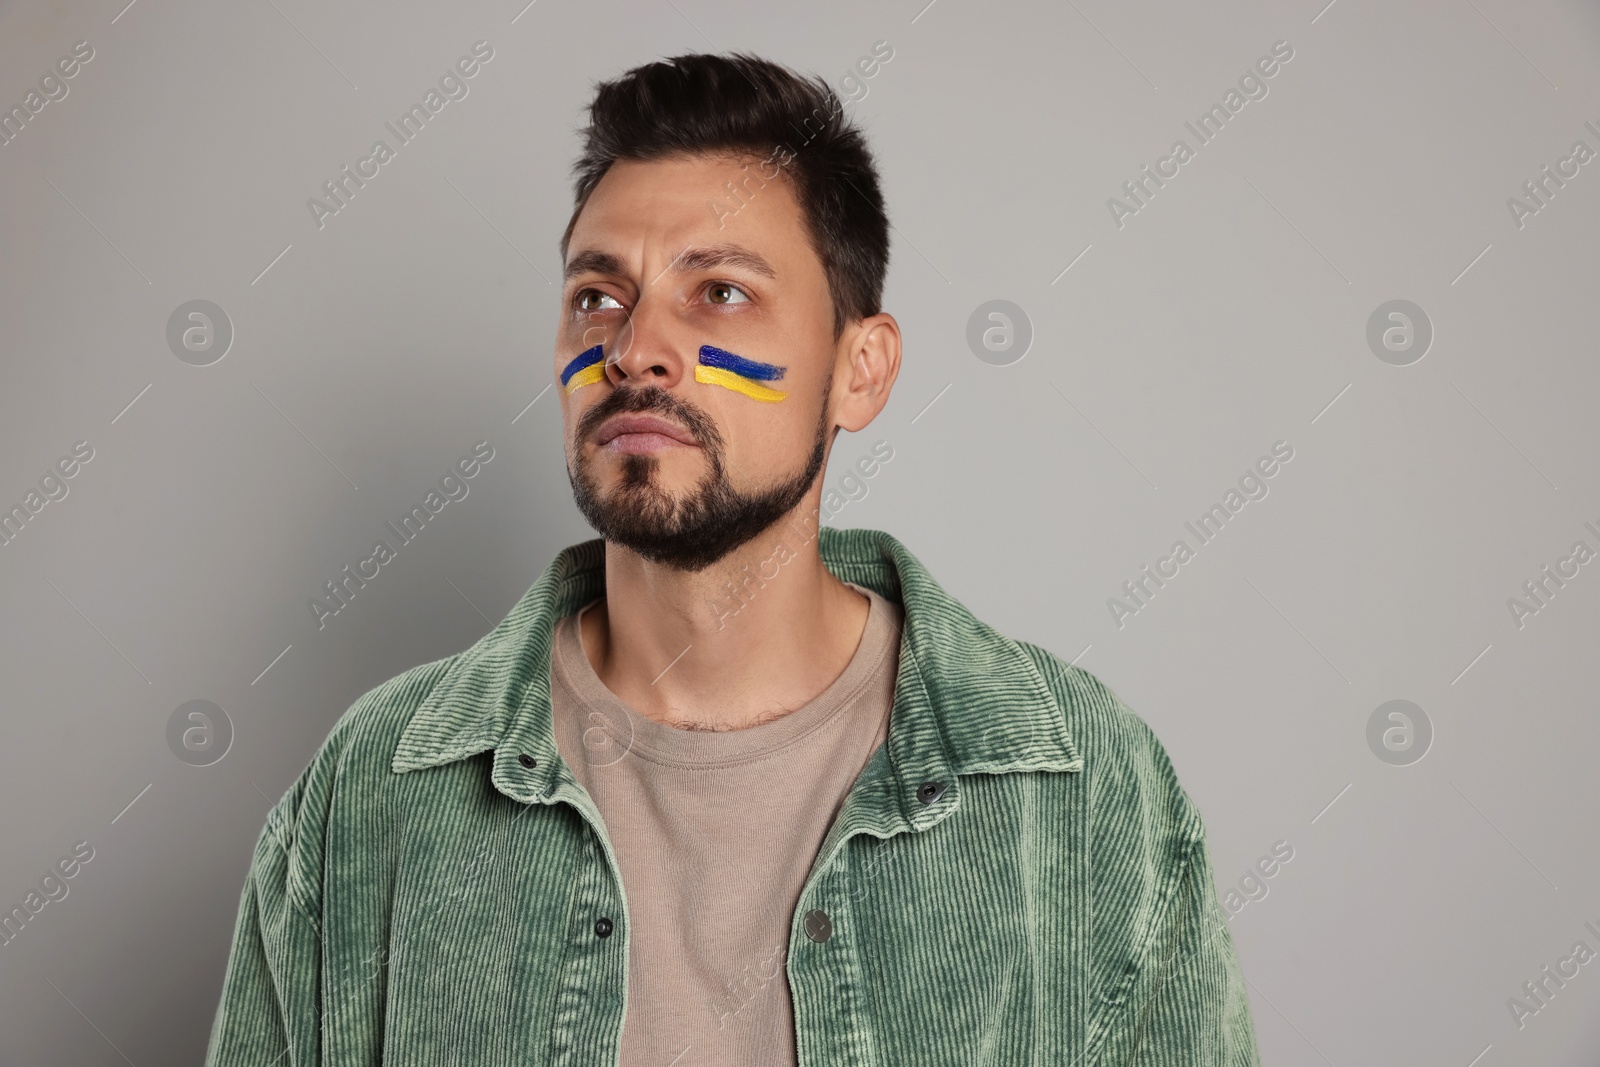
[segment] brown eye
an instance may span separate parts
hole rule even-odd
[[[616,299],[602,292],[592,289],[587,289],[580,291],[577,300],[579,309],[588,311],[601,310],[620,309],[621,305]],[[610,301],[610,307],[590,303],[591,298],[602,301]]]
[[[725,304],[744,302],[748,302],[749,298],[737,287],[727,283],[713,283],[708,289],[707,294],[712,303]]]

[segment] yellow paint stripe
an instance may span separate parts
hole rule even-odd
[[[778,402],[786,399],[787,393],[772,389],[725,369],[696,364],[695,369],[695,380],[700,383],[718,385],[742,394],[752,399],[764,402]]]
[[[565,388],[567,395],[571,395],[575,390],[583,386],[597,383],[605,378],[605,366],[602,361],[575,373],[568,381]]]

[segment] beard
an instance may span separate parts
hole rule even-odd
[[[567,469],[576,505],[587,521],[606,541],[624,546],[651,562],[690,572],[702,571],[773,526],[803,499],[823,469],[828,435],[828,399],[832,376],[827,376],[814,444],[802,470],[774,487],[754,493],[734,489],[727,476],[725,442],[712,420],[697,408],[659,386],[614,390],[582,415],[576,428],[574,452],[581,458]],[[660,485],[660,463],[657,455],[622,454],[619,484],[610,494],[603,494],[582,454],[582,447],[604,420],[618,413],[650,412],[681,423],[696,437],[709,467],[700,482],[685,496],[674,496]]]

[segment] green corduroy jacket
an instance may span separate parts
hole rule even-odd
[[[1133,1064],[1235,1067],[1259,1063],[1244,983],[1218,902],[1201,819],[1151,730],[1092,674],[986,626],[943,590],[899,541],[881,531],[820,529],[822,561],[838,578],[872,588],[904,607],[904,627],[889,733],[850,791],[813,864],[792,920],[786,967],[801,1067]],[[465,651],[409,670],[363,694],[340,718],[304,772],[269,813],[251,859],[206,1060],[207,1067],[555,1067],[615,1065],[626,1006],[629,914],[613,851],[596,806],[558,754],[551,727],[549,664],[554,623],[605,592],[603,541],[566,548],[497,627]]]

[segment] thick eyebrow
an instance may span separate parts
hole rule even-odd
[[[720,266],[735,266],[766,277],[775,278],[777,273],[764,257],[749,249],[736,244],[723,244],[713,246],[684,248],[666,269],[679,273],[711,270]],[[625,272],[620,258],[608,252],[590,249],[577,252],[569,260],[564,270],[564,281],[585,273],[621,275]]]
[[[715,246],[686,248],[674,259],[674,265],[668,267],[679,272],[689,272],[710,270],[720,266],[735,266],[768,277],[776,277],[776,272],[766,260],[756,252],[735,244],[724,244]]]
[[[584,250],[572,255],[564,269],[564,280],[568,280],[580,274],[589,273],[620,275],[624,273],[620,258],[612,254],[597,250]]]

